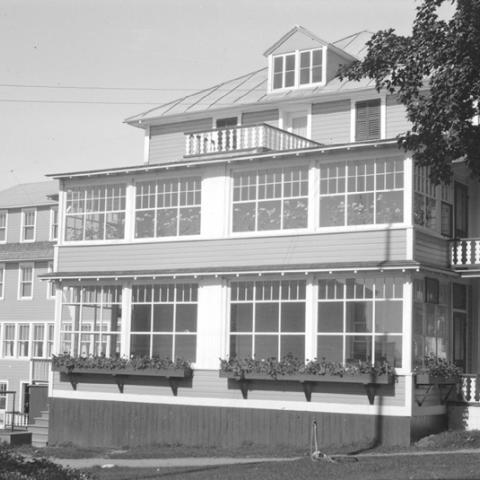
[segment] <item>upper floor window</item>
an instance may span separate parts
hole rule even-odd
[[[429,168],[416,165],[414,169],[414,191],[413,214],[415,224],[437,232],[444,236],[451,237],[453,233],[453,190],[452,185],[434,185],[429,178]]]
[[[281,55],[275,55],[273,58],[273,66],[272,85],[274,90],[286,88],[304,86],[323,82],[324,73],[323,70],[323,48],[295,52]]]
[[[7,224],[8,212],[6,211],[0,211],[0,242],[6,242],[7,240]]]
[[[33,357],[43,357],[45,353],[44,349],[45,349],[45,324],[33,324],[33,332],[32,353]]]
[[[198,285],[194,284],[163,284],[161,285],[138,285],[133,287],[132,294],[131,340],[130,354],[135,355],[168,357],[174,359],[179,357],[192,362],[196,360],[197,315]]]
[[[19,269],[19,290],[18,299],[31,299],[33,296],[33,264],[20,264]]]
[[[102,185],[71,188],[67,190],[66,195],[65,236],[65,241],[111,240],[124,239],[125,229],[126,186],[122,184]]]
[[[15,354],[15,324],[4,324],[3,333],[3,357],[13,357]]]
[[[58,239],[58,207],[52,207],[50,211],[50,241],[54,241]]]
[[[36,209],[23,209],[22,212],[22,219],[21,240],[22,242],[35,241],[36,213]]]
[[[18,357],[29,357],[29,336],[30,328],[29,324],[20,324],[18,327],[17,351]]]
[[[234,173],[233,179],[233,215],[232,232],[256,231],[290,229],[306,228],[308,220],[308,167],[300,167],[282,168]]]
[[[372,140],[381,138],[381,103],[380,99],[372,99],[374,100],[360,101],[355,103],[355,141],[361,141]]]
[[[403,193],[404,181],[403,160],[385,159],[377,159],[320,165],[320,227],[354,225],[397,223],[404,221]]]
[[[201,177],[190,177],[192,178],[160,180],[151,182],[137,182],[136,189],[135,234],[135,238],[144,238],[178,236],[200,234],[201,202]]]
[[[84,288],[78,287],[66,287],[63,291],[62,307],[60,331],[60,351],[74,355],[88,356],[93,355],[100,355],[113,356],[120,353],[121,308],[122,296],[122,288],[106,286],[100,287],[89,286]]]

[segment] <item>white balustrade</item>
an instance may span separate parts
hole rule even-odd
[[[475,266],[480,265],[480,239],[461,239],[451,243],[451,262],[452,266],[458,266],[462,267]]]
[[[186,156],[233,152],[242,150],[265,149],[276,151],[283,150],[288,150],[314,147],[319,145],[317,143],[266,124],[250,126],[241,126],[215,130],[204,132],[190,133],[186,134]]]

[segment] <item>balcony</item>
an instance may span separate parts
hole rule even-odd
[[[242,126],[238,126],[201,132],[189,133],[185,134],[186,144],[186,150],[185,157],[205,155],[247,153],[259,153],[267,151],[276,151],[293,150],[313,148],[321,144],[280,129],[267,124],[258,124],[260,125]]]
[[[456,270],[469,271],[480,270],[480,238],[468,238],[466,239],[459,239],[450,243],[450,252],[451,266]]]

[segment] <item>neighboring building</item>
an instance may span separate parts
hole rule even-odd
[[[313,419],[319,424],[322,445],[372,440],[392,444],[408,444],[411,439],[445,427],[445,409],[435,388],[424,399],[411,374],[426,352],[453,359],[468,372],[477,372],[478,278],[479,240],[462,251],[462,240],[450,254],[451,239],[480,236],[477,210],[479,189],[461,163],[455,166],[455,180],[447,187],[432,187],[426,169],[414,166],[411,157],[398,148],[395,136],[408,128],[403,107],[392,96],[376,92],[372,81],[341,81],[335,76],[339,66],[361,57],[369,33],[363,32],[329,44],[301,27],[295,27],[265,52],[267,67],[125,120],[146,133],[144,165],[51,175],[60,181],[60,233],[56,271],[48,276],[57,282],[56,351],[80,355],[102,354],[180,356],[194,363],[193,379],[180,381],[174,391],[165,379],[133,378],[118,385],[108,377],[53,375],[50,403],[50,443],[70,441],[78,444],[131,445],[146,443],[171,443],[236,446],[245,442],[308,446]],[[375,397],[365,395],[363,385],[316,383],[308,396],[300,383],[253,381],[243,393],[235,381],[219,377],[219,357],[281,357],[288,353],[307,359],[321,357],[342,362],[352,358],[370,361],[386,360],[396,367],[397,383],[378,387]]]
[[[21,424],[30,421],[46,407],[49,365],[53,344],[55,297],[49,282],[41,281],[38,277],[53,271],[54,249],[58,234],[58,182],[48,181],[37,183],[22,184],[0,191],[0,428],[11,422],[10,412],[15,411],[21,413],[14,422]],[[1,393],[7,391],[16,393],[10,394]]]

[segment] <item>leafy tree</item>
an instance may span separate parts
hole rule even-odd
[[[396,35],[393,29],[379,31],[373,35],[367,44],[368,50],[365,58],[341,69],[340,77],[355,80],[367,77],[375,80],[377,91],[385,90],[392,94],[396,94],[400,102],[405,105],[411,129],[398,137],[399,145],[407,151],[411,151],[416,162],[431,169],[431,179],[436,183],[449,182],[452,174],[452,160],[464,159],[474,177],[480,180],[480,127],[474,119],[479,113],[480,83],[480,0],[423,0],[418,6],[411,36]],[[455,6],[450,20],[441,20],[438,9],[447,1]]]

